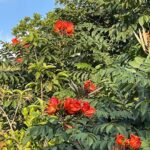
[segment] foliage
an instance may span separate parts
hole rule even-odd
[[[47,17],[43,18],[38,14],[34,14],[33,18],[25,17],[13,30],[14,35],[20,41],[16,43],[4,43],[0,53],[0,85],[1,83],[0,92],[0,149],[5,150],[29,150],[33,149],[52,150],[110,150],[117,145],[115,143],[115,138],[117,134],[122,134],[128,137],[132,134],[138,135],[142,141],[141,149],[148,150],[150,143],[150,96],[149,92],[150,86],[150,55],[145,53],[135,37],[134,33],[138,33],[142,25],[148,33],[150,26],[150,8],[149,10],[150,1],[146,0],[137,0],[133,1],[129,0],[124,1],[120,0],[57,0],[58,3],[63,4],[63,8],[58,8],[51,12],[47,13]],[[75,115],[65,114],[62,110],[49,116],[44,109],[47,107],[47,100],[53,96],[59,98],[63,102],[65,98],[70,97],[76,99],[81,99],[89,102],[92,106],[96,108],[96,114],[90,118],[80,114]],[[64,20],[74,25],[75,29],[71,35],[57,33],[54,29],[57,20]],[[91,79],[96,87],[93,91],[86,91],[84,85],[84,81]],[[16,61],[19,57],[23,61]]]

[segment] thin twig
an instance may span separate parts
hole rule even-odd
[[[43,88],[42,77],[41,78],[41,98],[43,101],[43,94],[44,96],[43,92]]]
[[[87,95],[91,95],[101,90],[103,87],[101,87],[92,92]]]
[[[0,107],[0,110],[4,113],[4,117],[5,116],[7,120],[11,130],[14,132],[12,125],[8,116],[2,107]]]
[[[38,59],[37,54],[35,49],[34,47],[35,59],[36,57],[36,62],[38,62]]]
[[[19,107],[20,103],[18,103],[14,116],[12,120],[11,124],[13,124],[15,120]]]

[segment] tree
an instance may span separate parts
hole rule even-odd
[[[47,14],[46,18],[41,18],[39,14],[34,14],[33,18],[25,18],[12,30],[16,38],[10,43],[4,43],[1,53],[4,60],[1,64],[0,81],[2,86],[0,90],[1,106],[1,130],[2,144],[3,149],[50,149],[67,150],[84,149],[89,150],[106,149],[125,149],[125,140],[119,145],[115,143],[115,139],[116,135],[121,134],[127,138],[132,134],[139,136],[142,141],[142,148],[149,148],[150,117],[149,86],[150,88],[149,74],[150,60],[149,55],[145,54],[133,33],[144,27],[148,34],[150,19],[149,15],[150,11],[149,6],[150,2],[146,0],[127,1],[115,0],[110,1],[106,0],[59,0],[58,2],[64,5],[64,8],[59,8]],[[132,137],[126,148],[134,148],[131,141]],[[58,99],[46,101],[52,97]]]

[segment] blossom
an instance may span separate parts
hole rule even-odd
[[[96,90],[96,85],[90,80],[88,80],[84,82],[84,89],[90,93]]]
[[[19,57],[21,58],[16,58],[15,62],[16,61],[18,63],[22,63],[23,62],[23,58]]]
[[[125,146],[128,147],[128,146],[133,150],[139,150],[139,149],[141,145],[141,141],[140,137],[137,136],[132,134],[130,135],[130,139],[126,139],[124,135],[120,134],[118,135],[117,135],[116,139],[116,143],[119,145]]]
[[[124,145],[125,137],[124,135],[120,134],[118,134],[116,138],[116,144],[120,145]]]
[[[50,115],[55,114],[57,110],[57,106],[53,104],[49,104],[47,108],[46,107],[46,112]]]
[[[13,45],[16,45],[20,43],[20,40],[16,39],[18,38],[14,38],[11,40]]]
[[[136,136],[132,134],[130,136],[130,143],[129,141],[130,148],[132,148],[134,150],[138,150],[139,149],[141,145],[141,141],[140,137]]]
[[[91,107],[89,103],[90,102],[83,102],[81,110],[84,115],[88,117],[92,117],[96,111],[95,108]]]
[[[67,35],[72,35],[74,32],[74,26],[72,22],[64,22],[64,26],[66,30],[65,31]]]
[[[129,146],[130,142],[130,139],[125,139],[124,144],[125,142],[125,146]]]
[[[54,97],[53,97],[49,99],[49,103],[50,103],[57,106],[59,103],[60,105],[60,100],[58,98]]]
[[[54,29],[55,32],[60,32],[61,30],[65,30],[64,29],[63,21],[59,20],[55,22]]]
[[[78,100],[71,98],[66,98],[66,100],[64,102],[64,109],[65,109],[67,113],[71,115],[72,114],[74,114],[81,110],[81,102]]]
[[[46,111],[49,115],[54,114],[61,108],[62,110],[62,106],[63,106],[64,111],[69,115],[73,115],[79,112],[80,112],[81,115],[81,111],[85,116],[89,117],[92,117],[96,111],[94,107],[90,106],[89,102],[84,101],[75,99],[73,98],[67,98],[63,101],[63,105],[62,105],[60,105],[61,103],[59,99],[55,97],[51,97],[53,98],[50,98],[47,106]]]
[[[72,22],[59,20],[55,22],[54,27],[54,31],[57,33],[65,34],[69,36],[73,34],[74,32],[74,24]]]
[[[46,112],[50,115],[55,114],[59,108],[58,107],[59,103],[60,105],[60,100],[55,97],[53,97],[49,99],[49,101],[48,105],[46,109]]]

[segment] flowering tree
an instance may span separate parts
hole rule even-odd
[[[2,57],[0,64],[0,112],[1,116],[0,125],[0,149],[7,150],[28,150],[32,149],[71,150],[123,150],[128,149],[135,150],[142,149],[149,150],[150,144],[150,127],[149,123],[150,119],[149,95],[150,79],[149,74],[150,60],[148,51],[149,49],[149,26],[150,20],[149,15],[149,8],[150,2],[146,0],[137,0],[136,2],[115,0],[110,1],[102,0],[97,1],[93,0],[58,0],[58,2],[63,4],[65,8],[60,8],[48,13],[45,19],[41,18],[39,14],[34,14],[33,18],[25,18],[13,29],[14,37],[11,43],[4,43],[0,52]],[[143,34],[140,32],[143,28]],[[146,49],[142,48],[144,44]],[[146,39],[144,35],[148,35]]]

